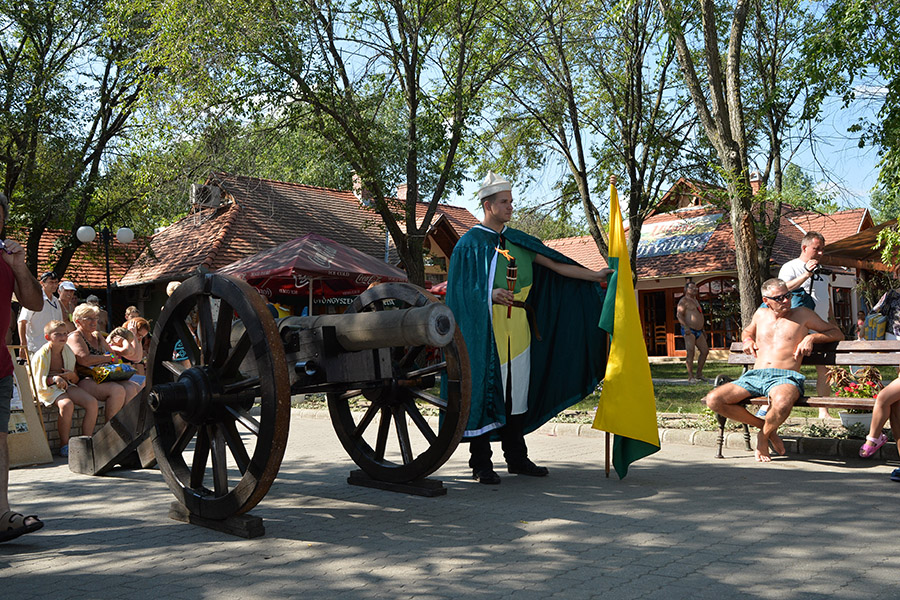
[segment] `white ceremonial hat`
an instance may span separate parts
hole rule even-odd
[[[511,191],[511,186],[510,182],[501,176],[499,176],[489,170],[478,192],[478,199],[481,200],[486,197],[501,191]]]

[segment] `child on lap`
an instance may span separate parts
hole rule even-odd
[[[46,406],[57,405],[59,411],[58,430],[61,445],[60,455],[64,457],[68,456],[68,446],[72,420],[75,405],[82,407],[85,411],[82,427],[82,434],[88,436],[92,435],[98,416],[98,404],[97,399],[76,385],[80,378],[74,371],[76,362],[75,355],[66,343],[68,333],[64,321],[52,320],[44,328],[45,339],[49,341],[32,356],[32,370],[39,400]]]

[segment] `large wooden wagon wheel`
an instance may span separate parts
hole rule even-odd
[[[249,511],[263,498],[277,475],[286,446],[290,412],[290,386],[284,349],[274,321],[261,296],[250,286],[237,278],[214,274],[202,274],[185,281],[168,300],[156,325],[149,355],[148,382],[153,384],[147,399],[154,410],[156,425],[154,448],[162,474],[178,500],[193,514],[211,519],[222,519]],[[184,350],[187,360],[176,360],[176,345]],[[193,321],[197,321],[195,336],[189,324]]]
[[[457,326],[452,342],[443,348],[420,346],[391,348],[394,377],[378,387],[327,394],[327,399],[333,425],[342,444],[356,464],[373,479],[394,483],[411,482],[428,476],[445,463],[455,450],[461,438],[468,419],[470,396],[469,362],[462,336]],[[411,285],[389,283],[370,288],[353,302],[346,312],[380,311],[422,306],[438,300],[430,293]],[[447,375],[446,400],[442,399],[436,389],[443,372]],[[437,428],[428,422],[426,412],[440,413]],[[437,411],[424,411],[423,407],[433,407]]]

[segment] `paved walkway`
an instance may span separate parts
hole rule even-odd
[[[4,598],[164,599],[411,598],[608,599],[651,598],[896,599],[900,569],[896,538],[900,485],[887,479],[891,467],[856,460],[778,459],[769,466],[757,465],[749,453],[733,449],[726,460],[714,460],[708,448],[667,443],[661,452],[636,464],[625,480],[603,477],[603,437],[529,435],[532,456],[552,470],[545,480],[504,475],[501,486],[481,486],[469,479],[464,448],[437,474],[449,489],[448,496],[429,499],[349,486],[344,481],[352,468],[327,420],[302,418],[294,411],[290,442],[278,481],[253,513],[265,520],[267,536],[249,541],[167,519],[167,507],[173,499],[157,471],[118,471],[101,479],[75,475],[62,463],[11,472],[11,499],[14,507],[34,510],[47,522],[43,531],[0,545],[0,575]]]

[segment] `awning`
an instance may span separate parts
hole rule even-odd
[[[823,252],[823,260],[824,264],[871,270],[888,271],[893,269],[881,263],[881,251],[875,249],[878,235],[883,230],[897,225],[897,219],[893,219],[864,230],[856,234],[826,245]]]

